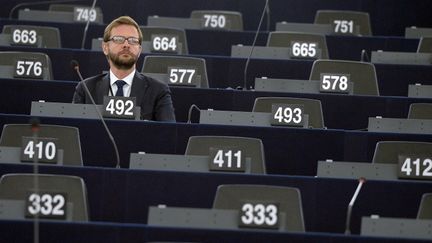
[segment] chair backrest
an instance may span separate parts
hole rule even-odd
[[[87,193],[85,184],[82,178],[76,176],[64,175],[58,175],[38,174],[37,176],[39,184],[39,193],[58,193],[65,194],[67,211],[72,211],[70,221],[88,221],[88,212]],[[35,174],[5,174],[0,179],[0,200],[11,200],[28,201],[28,195],[30,192],[34,192],[34,182]],[[16,215],[17,219],[23,219],[24,211],[21,215]]]
[[[74,166],[83,166],[81,149],[79,132],[78,128],[74,127],[54,125],[40,125],[38,136],[41,138],[57,138],[56,145],[58,149],[63,149],[63,165]],[[31,125],[27,124],[5,124],[0,138],[0,146],[18,147],[22,147],[22,137],[32,137]]]
[[[241,12],[233,11],[207,10],[192,10],[190,17],[193,18],[197,18],[202,19],[203,23],[203,28],[220,29],[230,30],[243,31],[243,20]]]
[[[261,203],[271,203],[278,204],[278,213],[285,213],[285,221],[281,223],[286,231],[291,231],[304,232],[305,230],[303,215],[301,195],[299,190],[297,188],[277,186],[261,185],[237,185],[220,185],[217,189],[213,205],[213,209],[222,209],[241,210],[243,204],[250,202]]]
[[[417,51],[419,53],[432,53],[432,37],[422,37],[420,40]]]
[[[39,47],[46,48],[61,48],[61,38],[59,30],[57,27],[38,26],[28,25],[4,25],[2,33],[6,34],[15,35],[23,38],[23,30],[27,30],[27,32],[34,31],[36,32],[37,39],[41,39],[41,46]],[[31,39],[26,37],[24,38]]]
[[[255,99],[254,105],[252,111],[255,112],[261,112],[272,113],[272,104],[292,104],[303,105],[305,114],[309,115],[309,127],[318,128],[325,128],[321,102],[322,101],[314,99],[299,98],[283,97],[259,97]]]
[[[152,36],[158,35],[159,36],[168,36],[166,35],[172,36],[177,38],[178,45],[179,44],[181,44],[181,51],[178,53],[181,54],[187,55],[188,53],[188,45],[185,30],[183,29],[165,27],[145,26],[140,26],[140,28],[143,34],[143,41],[151,42],[152,40]]]
[[[245,158],[251,158],[251,173],[266,174],[264,148],[263,144],[261,140],[256,138],[241,137],[221,136],[190,136],[185,153],[185,155],[209,155],[210,147],[233,147],[242,151],[242,156]]]
[[[432,193],[427,193],[423,194],[419,208],[417,216],[417,219],[425,219],[432,220]]]
[[[369,14],[365,12],[350,11],[340,10],[318,10],[316,13],[314,23],[319,24],[330,24],[334,26],[334,33],[339,34],[368,36],[372,36],[372,33]]]
[[[166,80],[162,80],[171,85],[177,84],[170,81],[170,76],[169,69],[172,68],[194,69],[195,71],[192,78],[196,78],[200,77],[200,82],[198,82],[196,86],[202,88],[208,88],[209,86],[207,75],[205,59],[201,58],[186,57],[180,56],[145,56],[142,72],[151,76],[151,74],[156,74],[163,75],[167,76]],[[180,82],[180,76],[184,76],[185,80],[182,82],[187,82],[190,76],[184,75],[176,74],[176,82]]]
[[[429,159],[432,154],[432,143],[423,142],[401,141],[381,141],[376,144],[374,155],[372,162],[375,163],[388,163],[397,164],[399,160],[399,156],[414,156],[414,155],[422,157],[423,156],[429,156]]]
[[[328,50],[325,37],[324,35],[308,33],[291,32],[281,31],[277,31],[275,32],[270,32],[267,41],[267,46],[274,47],[290,47],[293,49],[295,44],[300,45],[305,44],[309,45],[305,49],[309,50],[311,48],[310,44],[314,44],[317,46],[312,49],[318,50],[319,48],[321,51],[321,58],[317,54],[312,56],[316,58],[327,59],[329,58]],[[297,47],[300,51],[301,46]]]
[[[309,80],[320,80],[321,74],[344,74],[349,75],[349,81],[353,83],[353,94],[358,95],[372,95],[376,96],[379,95],[379,91],[375,67],[374,65],[370,63],[350,61],[332,60],[316,60],[313,64]]]
[[[412,103],[410,106],[408,114],[408,118],[411,119],[432,119],[432,103]]]
[[[28,78],[32,79],[34,78],[48,80],[53,80],[52,68],[51,61],[48,55],[44,53],[34,52],[0,52],[0,76],[4,78]]]

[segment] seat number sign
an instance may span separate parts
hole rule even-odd
[[[58,148],[57,144],[58,138],[44,138],[22,137],[21,156],[21,161],[26,162],[32,162],[36,161],[39,163],[45,163],[56,164],[58,161],[58,152],[57,154]]]
[[[160,34],[162,35],[151,35],[151,52],[159,52],[178,53],[179,51],[179,45],[178,36],[172,35],[164,35]]]
[[[203,27],[205,28],[222,29],[227,27],[227,20],[225,15],[209,14],[204,14],[203,17]]]
[[[333,20],[334,33],[343,34],[354,34],[354,26],[355,28],[354,21],[352,20]]]
[[[399,156],[398,167],[398,177],[406,179],[415,179],[432,180],[432,156]]]
[[[340,93],[345,94],[349,93],[350,78],[350,74],[339,74],[325,73],[321,73],[320,76],[320,84],[319,91],[321,92],[336,93]]]
[[[211,147],[209,151],[209,170],[212,171],[240,172],[245,172],[245,162],[244,155],[241,150],[236,148],[220,147]]]
[[[136,98],[134,97],[128,97],[108,96],[104,96],[103,103],[103,116],[105,117],[114,118],[133,119],[135,118],[134,109],[136,105]]]
[[[43,192],[41,191],[37,193],[35,192],[27,192],[26,198],[25,213],[25,218],[32,218],[36,217],[47,219],[66,219],[67,211],[67,194],[63,193]]]
[[[280,224],[279,215],[279,205],[275,203],[261,202],[244,202],[241,206],[239,213],[239,227],[259,228],[270,229],[278,229]]]
[[[297,58],[318,58],[318,45],[317,43],[313,43],[296,41],[292,41],[291,44],[291,56]]]
[[[42,62],[38,60],[34,59],[19,59],[15,61],[14,73],[14,77],[17,78],[25,78],[42,79],[43,77],[44,70]]]
[[[73,20],[76,22],[85,22],[89,21],[90,22],[95,22],[97,19],[97,13],[96,9],[89,7],[74,7],[74,16]]]
[[[176,85],[197,86],[198,78],[197,72],[195,68],[187,67],[168,67],[169,84],[174,85]]]
[[[303,105],[295,104],[272,104],[271,122],[271,125],[287,126],[302,127],[304,126],[305,122],[303,118],[304,118],[304,107]]]
[[[38,35],[36,30],[34,29],[14,28],[12,28],[11,31],[12,35],[11,44],[14,45],[19,45],[32,46],[36,47],[38,44]]]

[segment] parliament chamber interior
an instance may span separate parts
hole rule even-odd
[[[0,17],[0,82],[2,92],[0,106],[0,242],[258,242],[355,242],[359,243],[410,242],[432,242],[432,34],[431,1],[425,0],[163,0],[159,1],[143,0],[69,0],[35,1],[9,0],[1,2]],[[143,35],[136,70],[169,86],[176,121],[143,120],[141,108],[134,97],[117,97],[108,95],[94,104],[72,103],[80,79],[109,73],[110,67],[102,49],[104,30],[109,23],[120,16],[130,16],[137,22]]]

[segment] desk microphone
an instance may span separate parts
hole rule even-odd
[[[40,188],[39,181],[39,165],[38,156],[34,155],[33,158],[33,177],[34,193],[39,194],[39,186]],[[34,117],[30,119],[32,138],[34,146],[36,146],[39,135],[40,127],[40,122],[38,118]],[[34,218],[33,227],[33,233],[34,243],[39,243],[39,216],[37,213]]]
[[[361,189],[363,184],[366,182],[366,179],[362,177],[360,179],[359,177],[359,182],[355,192],[349,204],[348,205],[346,223],[345,234],[349,235],[350,234],[351,234],[350,230],[350,226],[352,210],[354,204]]]
[[[55,3],[53,4],[66,3],[83,2],[88,0],[61,0],[57,1],[48,1],[30,2],[26,2],[15,5],[10,11],[9,14],[9,19],[12,19],[12,16],[16,9],[23,7],[37,6],[42,5],[50,4]]]
[[[249,63],[255,47],[257,38],[266,12],[267,7],[268,9],[268,4],[269,0],[266,0],[259,23],[252,45],[251,50],[248,57],[246,61],[244,73],[244,82],[243,89],[246,90],[247,90],[247,71]]]
[[[266,30],[269,31],[270,31],[270,27],[271,23],[270,24],[271,19],[271,15],[270,12],[271,14],[270,6],[271,5],[267,4],[266,11],[266,24],[267,24],[266,28],[267,26]]]
[[[79,65],[78,61],[74,60],[71,60],[71,66],[75,71],[78,75],[80,79],[86,93],[89,97],[91,101],[94,106],[99,118],[103,125],[113,145],[116,155],[116,168],[120,168],[120,161],[119,152],[115,141],[107,125],[106,124],[104,119],[99,110],[86,84],[83,80],[83,78],[79,69]]]
[[[192,104],[189,109],[188,112],[188,118],[187,123],[191,123],[191,117],[193,109],[194,108],[199,111],[201,111],[201,110],[197,105],[193,104]]]
[[[81,49],[84,49],[85,42],[87,33],[88,32],[88,28],[90,23],[90,17],[88,17],[84,30],[82,42]],[[93,0],[93,1],[91,9],[95,9],[95,7],[97,0]]]
[[[370,59],[365,49],[362,49],[361,54],[361,55],[360,61],[362,62],[366,62],[364,61],[369,62],[370,62]]]

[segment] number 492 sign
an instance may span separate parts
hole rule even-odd
[[[135,109],[136,98],[134,97],[124,97],[108,96],[104,96],[103,109],[103,116],[106,117],[113,118],[134,119],[135,117],[134,109]]]

